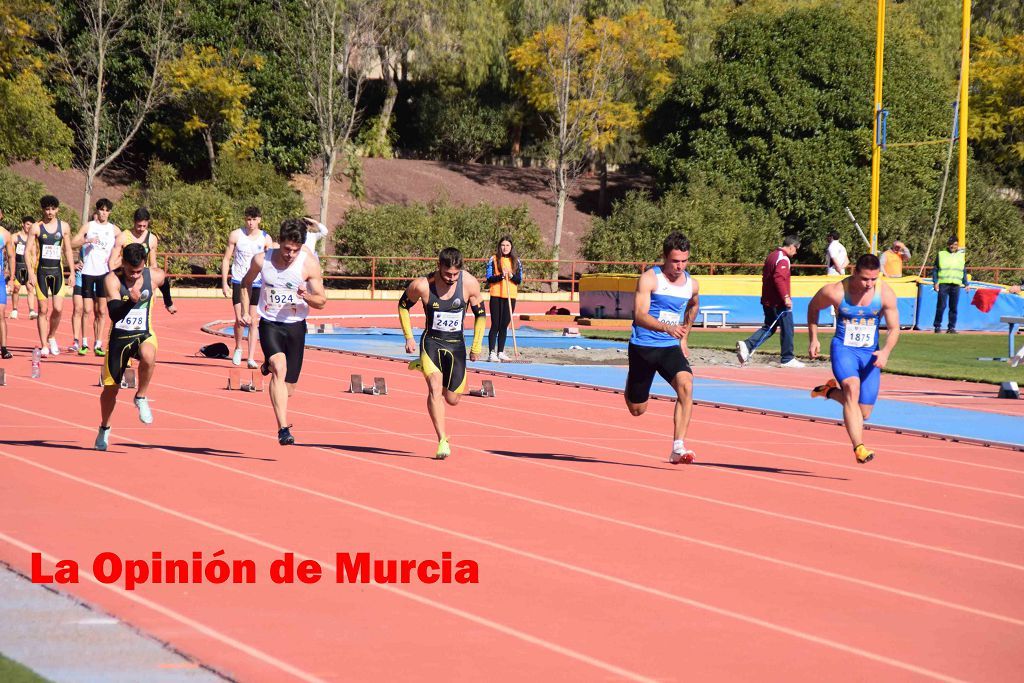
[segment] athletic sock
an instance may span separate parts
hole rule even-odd
[[[677,453],[681,453],[685,451],[684,439],[673,440],[672,452]]]

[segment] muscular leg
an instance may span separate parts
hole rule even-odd
[[[83,326],[84,320],[83,316],[84,298],[79,294],[75,294],[73,298],[72,325],[73,331],[73,338],[76,342],[83,341]]]
[[[630,413],[634,416],[639,416],[645,413],[648,405],[648,400],[641,403],[631,403],[626,397],[625,402]]]
[[[50,309],[52,304],[53,298],[52,297],[39,301],[38,318],[36,319],[41,348],[47,346],[47,337],[49,336],[50,324]]]
[[[88,326],[88,321],[92,320],[92,334],[95,345],[99,345],[101,339],[98,328],[96,317],[96,301],[92,298],[83,297],[83,311],[80,324],[80,328],[83,335],[87,334]],[[73,310],[72,317],[73,329],[77,311]],[[77,338],[82,339],[82,337]]]
[[[444,405],[447,392],[443,390],[442,383],[442,375],[439,371],[425,377],[428,389],[427,404],[429,414],[437,436],[439,440],[446,436],[445,427],[445,409]]]
[[[259,317],[256,305],[251,305],[249,310],[250,318],[253,322],[249,325],[248,332],[248,360],[254,360],[259,341],[259,336],[258,323]]]
[[[841,403],[843,407],[844,423],[853,447],[863,443],[863,427],[864,419],[871,413],[871,406],[863,406],[858,403],[861,384],[860,379],[856,377],[849,377],[842,381],[840,389],[834,389],[829,393],[829,397]],[[863,412],[866,407],[867,413]]]
[[[107,338],[107,334],[109,331],[109,321],[107,311],[107,297],[99,297],[94,300],[94,324],[95,330],[94,341],[94,345],[100,345],[101,341]]]
[[[269,385],[269,392],[273,408],[279,429],[288,428],[287,415],[287,409],[288,397],[294,393],[294,384],[286,384],[285,379],[287,372],[287,361],[284,352],[279,352],[272,355],[267,363],[271,371],[271,377]]]
[[[48,338],[55,338],[60,325],[62,315],[62,311],[64,303],[62,295],[59,294],[51,298],[51,303],[52,309],[50,315]]]
[[[105,428],[110,428],[110,419],[115,409],[117,396],[120,388],[119,384],[108,385],[110,386],[105,385],[102,390],[100,398],[101,418],[101,426]]]
[[[140,360],[139,364],[137,389],[135,398],[145,398],[147,394],[147,390],[151,380],[155,366],[157,349],[150,343],[142,343],[140,346]]]
[[[684,440],[689,424],[693,406],[692,399],[692,393],[693,377],[691,373],[683,371],[676,374],[671,384],[676,391],[677,396],[674,409],[674,440]]]
[[[241,320],[242,316],[242,308],[241,303],[233,304],[234,322],[233,328],[235,345],[233,350],[237,350],[241,349],[243,324]]]

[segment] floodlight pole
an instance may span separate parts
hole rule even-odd
[[[958,206],[957,235],[960,248],[966,248],[967,164],[969,64],[970,54],[970,25],[971,21],[970,0],[962,0],[962,46],[960,80],[958,129],[959,137],[958,182]]]
[[[870,252],[877,255],[880,176],[881,146],[880,133],[879,129],[882,109],[882,93],[884,49],[885,14],[886,0],[877,0],[876,55],[874,91],[873,124],[871,179],[870,200]]]

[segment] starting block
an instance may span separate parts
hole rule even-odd
[[[242,378],[242,370],[239,368],[233,368],[229,370],[226,389],[231,390],[235,389],[248,392],[262,392],[264,388],[263,376],[256,370],[250,370],[248,381],[243,383]]]
[[[496,395],[492,380],[483,380],[480,389],[471,389],[468,393],[469,395],[477,397],[495,397]]]
[[[998,394],[998,398],[1020,399],[1020,391],[1016,382],[1011,381],[1001,382]]]
[[[135,369],[129,367],[124,370],[121,381],[120,388],[125,389],[133,389],[137,388],[137,381]],[[98,382],[98,386],[103,387],[103,367],[101,370]]]
[[[350,382],[349,393],[357,394],[361,393],[371,395],[387,395],[388,392],[385,378],[381,377],[375,377],[374,382],[372,386],[363,386],[361,375],[351,375]]]

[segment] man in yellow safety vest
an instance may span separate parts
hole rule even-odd
[[[957,310],[961,286],[967,288],[968,283],[965,265],[965,252],[960,250],[957,237],[953,236],[947,242],[948,246],[946,250],[938,252],[932,274],[934,290],[938,293],[938,297],[933,327],[933,331],[937,334],[941,332],[942,318],[948,302],[949,308],[947,334],[956,334]]]

